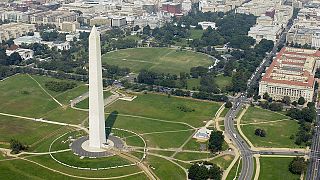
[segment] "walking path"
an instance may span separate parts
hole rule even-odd
[[[259,180],[260,170],[261,166],[260,165],[260,160],[259,159],[260,155],[256,154],[254,156],[256,163],[255,169],[255,173],[254,180]]]
[[[81,129],[87,132],[88,132],[88,129],[80,126],[78,125],[64,123],[53,121],[45,120],[41,118],[40,119],[27,117],[23,116],[15,115],[4,113],[0,113],[0,115],[5,116],[17,118],[29,120],[37,122],[39,122],[51,124],[63,126],[75,127],[76,128]]]
[[[28,75],[29,77],[36,82],[41,89],[48,95],[57,103],[62,107],[64,105],[61,103],[54,97],[42,87],[40,83],[29,74]]]
[[[196,132],[195,130],[190,137],[189,135],[189,138],[175,151],[174,154],[171,155],[171,157],[174,157],[177,153],[181,152],[183,148],[192,138]]]
[[[274,123],[284,121],[294,121],[290,119],[281,119],[281,120],[267,121],[258,122],[246,123],[241,123],[239,124],[243,126],[246,125],[250,125],[265,124]]]

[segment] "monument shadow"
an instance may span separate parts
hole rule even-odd
[[[111,132],[115,122],[118,116],[118,111],[114,111],[110,113],[108,117],[107,117],[105,122],[106,132],[106,138],[108,139],[109,136]]]

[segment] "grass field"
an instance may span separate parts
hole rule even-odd
[[[298,122],[291,120],[287,116],[270,111],[254,107],[249,107],[249,108],[244,115],[241,120],[242,125],[241,128],[244,133],[247,137],[253,144],[256,147],[273,147],[286,148],[293,147],[295,148],[300,147],[294,144],[294,139],[290,139],[290,136],[295,135],[298,130],[299,126]],[[255,130],[259,128],[266,131],[266,137],[259,137],[254,134]]]
[[[128,174],[141,171],[137,168],[138,167],[133,166],[121,168],[106,170],[96,171],[84,170],[80,170],[66,167],[57,163],[48,155],[42,155],[44,156],[39,156],[29,157],[28,159],[32,160],[39,163],[44,164],[49,167],[72,175],[87,177],[110,177]]]
[[[214,78],[215,82],[219,88],[223,91],[225,91],[227,86],[230,86],[231,84],[231,82],[232,78],[230,77],[225,76],[221,75],[218,75]],[[187,79],[187,89],[190,90],[198,90],[200,87],[200,78],[190,78],[192,79]]]
[[[48,120],[61,122],[75,124],[82,124],[80,123],[88,118],[88,112],[84,111],[81,111],[73,109],[70,107],[59,107],[49,112],[43,116],[45,118],[43,119],[48,119]]]
[[[209,153],[199,153],[183,152],[179,152],[181,153],[177,153],[174,157],[176,159],[187,161],[197,160],[201,159],[205,159],[213,157],[213,155]]]
[[[300,179],[300,175],[295,175],[290,172],[288,168],[290,163],[293,159],[294,158],[276,157],[260,157],[260,166],[261,164],[259,179],[264,180],[271,180],[269,179],[276,180],[281,180],[285,179],[290,180],[296,180]]]
[[[56,131],[61,128],[61,126],[48,124],[44,123],[35,122],[28,120],[13,118],[12,117],[0,116],[0,142],[10,142],[10,139],[14,138],[26,144],[31,145],[36,142]]]
[[[124,139],[129,146],[144,147],[143,140],[132,133],[114,129],[115,128],[120,128],[133,131],[141,135],[144,139],[148,147],[161,148],[154,153],[172,155],[175,149],[187,142],[186,147],[191,150],[198,150],[196,142],[187,141],[195,130],[190,126],[199,127],[204,125],[206,121],[211,120],[221,104],[214,102],[200,101],[184,98],[171,97],[155,94],[137,94],[137,98],[131,102],[119,100],[110,106],[106,108],[106,124],[113,130],[110,132]],[[88,112],[75,110],[69,106],[70,100],[81,95],[88,90],[87,86],[81,83],[76,82],[78,86],[75,88],[61,93],[53,92],[45,88],[45,82],[54,79],[41,76],[31,76],[35,79],[33,79],[27,75],[16,75],[4,81],[0,82],[0,88],[4,93],[0,94],[0,99],[2,103],[0,106],[0,112],[37,118],[43,118],[46,120],[75,124],[80,124],[88,121]],[[48,152],[50,144],[58,137],[66,132],[75,131],[71,127],[54,125],[37,122],[30,120],[18,119],[5,116],[0,116],[0,139],[1,147],[8,147],[8,142],[12,137],[30,145],[29,152]],[[18,177],[22,177],[26,179],[40,179],[46,174],[53,174],[49,179],[73,179],[70,177],[55,173],[33,163],[21,160],[15,160],[13,161],[0,161],[0,170],[5,169],[7,172],[0,172],[0,177],[7,179],[15,179]],[[63,166],[57,163],[47,155],[28,157],[27,158],[53,169],[73,176],[92,177],[111,177],[124,175],[141,171],[136,167],[129,167],[110,170],[96,171],[90,171],[74,169]],[[116,156],[99,159],[91,159],[87,158],[81,159],[70,151],[53,154],[56,158],[65,163],[76,166],[97,168],[98,167],[123,165],[129,162]],[[146,159],[154,169],[155,173],[162,179],[185,179],[185,173],[180,167],[165,159],[149,155]],[[188,160],[194,160],[208,157],[208,153],[187,153],[183,152],[177,154],[176,158]],[[53,144],[52,150],[59,150],[69,148],[69,141],[65,141],[71,134],[66,134],[64,139],[60,139]],[[146,175],[139,174],[122,179],[146,179]],[[195,111],[185,112],[181,110],[182,105]],[[62,106],[56,103],[50,95],[51,95],[64,105]],[[135,156],[142,157],[141,153],[132,152]],[[161,149],[171,149],[171,151],[161,151]],[[45,89],[43,89],[36,83],[38,82]],[[110,95],[109,91],[104,95]],[[111,116],[109,112],[113,113]],[[3,160],[2,155],[0,159]],[[13,175],[9,176],[11,172]]]
[[[190,38],[193,39],[200,39],[202,37],[204,30],[198,29],[191,29],[190,32]]]
[[[262,122],[279,120],[284,119],[288,119],[290,118],[284,115],[267,110],[256,107],[249,107],[245,114],[243,116],[241,120],[241,123],[257,123]]]
[[[225,156],[218,157],[210,161],[211,162],[218,165],[220,167],[225,170],[227,169],[233,160],[234,158],[234,156],[230,155],[223,155]]]
[[[102,58],[103,63],[114,65],[117,65],[121,67],[125,67],[129,68],[134,72],[138,72],[143,69],[151,70],[156,72],[163,73],[179,74],[181,72],[190,72],[190,67],[201,66],[209,66],[214,63],[205,55],[198,53],[191,52],[187,51],[176,51],[175,49],[163,48],[136,48],[134,49],[129,49],[121,50],[105,54]]]
[[[221,112],[220,117],[225,117],[228,112],[230,109],[231,108],[223,108],[225,109]]]
[[[197,78],[190,78],[192,79],[187,79],[187,89],[190,90],[198,90],[200,87],[200,78],[195,79]]]
[[[220,89],[224,91],[225,89],[226,91],[226,87],[231,85],[232,79],[232,77],[230,77],[222,75],[218,75],[218,76],[214,78],[216,83]]]
[[[143,136],[146,140],[149,147],[162,148],[162,149],[173,148],[179,148],[188,138],[188,137],[192,135],[192,131],[182,131],[180,132],[165,133],[153,134],[143,135]],[[170,138],[170,137],[174,137],[175,138]]]
[[[107,167],[118,166],[122,165],[131,164],[130,162],[126,160],[121,158],[118,156],[114,156],[102,158],[86,158],[80,159],[79,156],[74,155],[73,152],[69,151],[68,152],[58,153],[53,155],[56,159],[60,161],[69,165],[85,168],[102,168]]]
[[[298,130],[299,126],[299,125],[296,121],[288,120],[287,121],[283,121],[279,122],[264,124],[251,125],[247,125],[241,126],[241,128],[244,133],[253,144],[256,147],[271,147],[286,148],[293,147],[291,148],[296,148],[300,147],[296,145],[295,146],[294,139],[290,139],[290,135],[295,135]],[[266,137],[260,137],[255,135],[254,133],[256,128],[258,128],[262,129],[266,131]]]
[[[239,158],[235,164],[233,166],[227,176],[226,180],[232,180],[237,179],[238,176],[239,178],[239,173],[241,172],[242,164],[242,159]]]
[[[194,139],[193,138],[189,140],[187,144],[182,148],[185,150],[193,150],[197,151],[201,150],[200,148],[202,143],[207,149],[207,144],[208,144],[207,142],[201,143],[203,142],[198,142]]]
[[[186,179],[186,176],[183,170],[176,165],[162,158],[154,156],[149,156],[148,155],[147,160],[151,166],[152,167],[155,169],[153,170],[160,179],[169,180],[182,180]]]
[[[31,79],[28,75],[16,75],[4,81],[0,81],[0,103],[1,101],[0,108],[0,112],[12,114],[19,115],[34,117],[38,118],[43,114],[59,106],[58,104],[52,100],[50,96],[49,96],[38,86],[36,82]]]
[[[168,98],[167,96],[152,94],[139,94],[137,98],[133,102],[122,101],[118,101],[107,108],[106,107],[106,111],[111,112],[116,111],[120,114],[126,114],[146,117],[178,122],[184,122],[197,127],[204,125],[203,121],[207,121],[211,119],[219,108],[220,103],[199,101],[188,99],[173,97]],[[192,112],[184,112],[178,109],[179,106],[186,106],[195,110]]]
[[[51,91],[45,88],[45,82],[50,80],[61,81],[61,80],[46,77],[42,76],[32,76],[35,80],[24,74],[20,74],[0,82],[0,89],[2,93],[0,95],[0,100],[2,103],[0,106],[0,112],[24,116],[39,118],[51,111],[59,107],[59,105],[38,85],[36,81],[38,81],[44,89],[59,101],[63,104],[67,105],[70,100],[78,96],[87,91],[87,87],[77,82],[78,86],[73,89],[60,93]]]

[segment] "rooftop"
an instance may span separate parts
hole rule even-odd
[[[315,80],[313,72],[316,64],[316,60],[320,60],[320,50],[311,50],[285,47],[279,52],[268,69],[267,69],[265,74],[262,79],[263,82],[292,85],[295,86],[302,86],[308,88],[312,88],[314,84]]]

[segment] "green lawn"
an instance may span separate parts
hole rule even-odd
[[[207,152],[204,153],[202,152],[197,153],[193,152],[180,152],[178,153],[173,157],[180,160],[189,161],[204,159],[210,158],[214,156],[213,155]]]
[[[20,141],[29,145],[31,145],[44,138],[51,135],[53,133],[62,127],[62,126],[55,125],[37,122],[32,121],[30,120],[20,119],[4,116],[0,116],[0,142],[5,142],[9,143],[12,138],[16,139]]]
[[[225,109],[221,112],[220,117],[225,117],[228,112],[230,109],[231,108],[223,108]]]
[[[125,67],[129,68],[134,72],[138,72],[143,69],[146,69],[161,73],[165,73],[178,74],[181,72],[190,72],[190,67],[201,66],[209,66],[213,64],[212,60],[210,60],[208,56],[198,53],[187,51],[176,51],[175,49],[163,48],[135,48],[133,49],[129,49],[121,50],[109,53],[103,55],[102,59],[103,63],[114,65],[117,65],[121,67]]]
[[[174,151],[166,151],[152,150],[147,151],[150,153],[159,154],[160,155],[169,157],[174,154]]]
[[[245,124],[246,123],[255,123],[262,122],[279,120],[284,119],[290,119],[290,118],[286,116],[279,113],[274,112],[260,108],[256,107],[249,107],[245,114],[244,115],[241,120],[241,123]]]
[[[131,164],[132,163],[118,156],[114,156],[102,158],[88,158],[86,157],[82,159],[81,160],[79,156],[74,155],[72,151],[67,151],[69,152],[65,152],[54,154],[53,155],[56,159],[66,164],[78,167],[87,168],[100,168],[117,166],[129,164]]]
[[[187,89],[190,90],[198,90],[200,86],[200,78],[195,79],[197,78],[190,78],[192,79],[187,79]]]
[[[58,173],[54,173],[51,171],[35,164],[22,160],[16,159],[18,160],[0,162],[0,169],[1,169],[0,173],[0,177],[3,179],[9,180],[24,179],[43,179],[45,176],[45,179],[52,180],[60,179],[64,180],[71,179],[77,179],[62,175]]]
[[[237,176],[238,178],[241,171],[242,165],[242,159],[239,158],[235,164],[233,166],[227,176],[226,180],[232,180],[237,179]],[[240,160],[240,165],[239,163]]]
[[[113,116],[114,125],[113,127],[129,130],[133,131],[137,133],[142,133],[159,132],[168,131],[185,130],[189,129],[189,127],[185,125],[181,124],[171,123],[151,120],[149,119],[134,117],[129,117],[118,115],[117,116],[113,115],[106,115],[106,118],[108,122],[110,118],[110,116]]]
[[[191,131],[181,131],[183,132],[164,133],[157,134],[153,134],[143,135],[143,136],[146,140],[148,147],[163,148],[161,149],[172,148],[178,148],[187,140],[189,136],[191,136],[193,132]]]
[[[70,107],[59,107],[55,109],[44,115],[43,118],[48,120],[61,122],[73,124],[80,124],[85,120],[87,120],[88,116],[88,112],[84,111],[77,110],[73,109]]]
[[[294,139],[290,139],[290,136],[295,135],[298,130],[299,126],[298,122],[291,120],[286,116],[278,113],[263,109],[255,107],[249,107],[249,108],[244,115],[241,120],[242,125],[241,128],[244,133],[247,137],[253,144],[256,147],[271,147],[288,148],[293,147],[295,148],[300,147],[294,144]],[[266,131],[266,137],[259,137],[254,134],[255,130],[259,128]],[[262,122],[268,122],[270,123],[261,123]],[[275,120],[282,120],[284,121],[278,121]],[[247,124],[252,122],[253,124]],[[255,123],[259,123],[261,124],[254,124]],[[272,121],[276,121],[276,122],[270,122]]]
[[[161,179],[166,180],[185,180],[186,178],[186,176],[183,170],[178,166],[172,163],[171,162],[159,157],[148,155],[147,158],[148,163],[149,163],[154,170],[153,170],[157,176]]]
[[[230,77],[222,75],[218,75],[218,76],[214,78],[216,83],[221,90],[225,90],[227,86],[230,86],[232,81],[232,77]]]
[[[131,102],[123,101],[118,101],[113,104],[105,110],[109,112],[116,111],[120,114],[125,114],[142,116],[146,117],[178,122],[184,122],[197,127],[204,125],[203,121],[207,121],[211,119],[219,108],[221,103],[211,102],[206,102],[189,99],[173,97],[168,98],[167,96],[154,94],[139,94],[137,98]],[[184,112],[178,109],[182,105],[195,110],[192,112]]]
[[[250,141],[252,142],[255,147],[266,147],[291,148],[289,147],[296,148],[300,146],[295,145],[294,140],[295,139],[290,139],[290,135],[295,135],[298,130],[299,126],[299,125],[296,121],[290,120],[286,120],[288,121],[283,121],[279,122],[263,124],[249,125],[245,125],[240,127],[249,140]],[[266,137],[261,137],[254,135],[255,129],[259,129],[258,128],[262,129],[266,131]]]
[[[206,148],[207,146],[207,142],[201,143],[203,142],[198,142],[194,139],[192,139],[194,138],[190,139],[188,143],[182,148],[185,150],[191,150],[198,151],[202,150],[200,148],[201,144],[205,144]]]
[[[67,105],[71,102],[69,101],[72,100],[77,97],[85,93],[86,92],[88,92],[88,86],[84,85],[80,85],[72,89],[68,90],[65,92],[59,94],[55,96],[56,99],[63,104]]]
[[[260,166],[261,164],[259,179],[262,180],[271,180],[269,179],[276,180],[281,180],[285,179],[290,180],[296,180],[300,179],[300,175],[295,175],[291,173],[288,169],[290,163],[293,159],[294,158],[276,157],[260,157]]]
[[[139,168],[135,166],[131,166],[122,168],[120,168],[105,170],[94,171],[86,170],[81,170],[70,168],[67,167],[55,162],[49,155],[42,155],[44,156],[39,156],[29,157],[28,159],[32,160],[51,168],[66,173],[77,176],[88,177],[109,177],[120,176],[137,172],[141,171],[140,170]],[[29,167],[29,172],[31,168],[33,167]],[[54,174],[56,173],[51,173]]]
[[[214,159],[209,162],[211,162],[218,165],[220,167],[225,170],[227,169],[233,160],[234,158],[234,156],[230,155],[225,155]]]
[[[27,75],[20,74],[20,75],[13,76],[8,79],[0,82],[0,103],[1,101],[0,108],[0,112],[32,117],[38,118],[45,113],[59,106],[56,102],[41,89],[34,80],[33,80]]]
[[[145,145],[143,141],[140,137],[136,136],[131,136],[133,137],[130,137],[123,139],[126,143],[128,146],[144,147],[144,145]]]
[[[46,114],[59,107],[60,107],[48,94],[43,91],[40,87],[32,78],[25,74],[20,74],[0,82],[0,91],[2,92],[0,95],[0,101],[2,102],[0,106],[0,112],[12,114],[37,118],[43,117]],[[77,83],[78,86],[72,89],[68,90],[64,92],[57,92],[51,91],[45,88],[45,82],[50,80],[61,81],[57,79],[41,76],[32,76],[35,80],[39,82],[42,86],[45,89],[60,102],[68,106],[70,100],[82,94],[87,91],[87,87],[79,82],[73,81]]]
[[[200,39],[202,37],[204,30],[198,29],[191,29],[190,32],[190,38],[193,39]]]
[[[232,78],[230,77],[225,76],[221,75],[218,75],[218,76],[214,78],[217,85],[221,90],[225,90],[227,86],[230,86],[231,84],[231,82]],[[200,86],[200,78],[190,78],[192,79],[187,79],[187,89],[190,90],[198,90]]]

